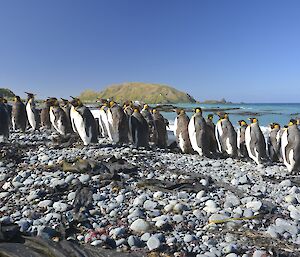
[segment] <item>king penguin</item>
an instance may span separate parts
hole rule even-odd
[[[183,109],[177,109],[176,111],[177,115],[175,119],[174,126],[174,133],[176,137],[177,143],[179,147],[183,153],[192,153],[193,151],[189,136],[188,127],[190,119],[188,117]]]
[[[284,131],[282,135],[281,142],[281,150],[284,164],[285,164],[289,172],[294,171],[299,171],[300,169],[300,133],[298,128],[297,127],[297,121],[293,119],[291,119],[289,123],[287,128]]]
[[[99,125],[101,129],[101,133],[102,137],[106,138],[110,138],[108,139],[112,140],[112,135],[110,130],[110,126],[109,126],[107,113],[108,109],[108,104],[106,100],[102,100],[102,106],[100,107],[99,114]]]
[[[149,148],[149,129],[147,121],[145,119],[139,111],[139,109],[137,108],[135,108],[133,113],[130,118],[130,126],[132,134],[132,137],[133,143],[136,148],[140,147],[144,147]]]
[[[200,156],[207,156],[209,155],[208,144],[208,138],[207,127],[206,122],[202,115],[202,111],[201,108],[196,108],[194,113],[189,122],[188,127],[189,136],[192,147]]]
[[[2,95],[0,95],[0,131],[0,142],[3,142],[9,138],[9,127],[10,121],[9,116],[9,112],[4,102],[4,99]]]
[[[237,155],[237,135],[231,122],[230,121],[227,113],[218,113],[219,118],[220,118],[218,122],[217,123],[215,131],[216,137],[218,144],[218,148],[221,153],[225,153],[232,157],[236,157]]]
[[[254,160],[257,164],[261,164],[265,160],[266,160],[267,155],[266,154],[266,144],[264,136],[259,126],[258,120],[255,118],[249,118],[251,124],[247,126],[245,133],[245,141],[249,157]]]
[[[24,133],[26,129],[27,123],[27,116],[25,104],[24,104],[19,96],[15,96],[14,101],[14,103],[12,107],[12,122],[13,130],[19,129]]]
[[[156,133],[154,133],[154,130],[153,117],[148,104],[144,104],[143,109],[142,108],[141,113],[147,122],[149,127],[149,140],[152,142],[156,142]]]
[[[116,102],[112,101],[110,103],[110,107],[107,114],[109,125],[110,123],[110,130],[113,141],[114,142],[120,144],[124,143],[128,143],[128,119],[121,106],[119,106]]]
[[[26,109],[28,121],[32,129],[32,131],[38,130],[39,128],[39,114],[35,104],[34,98],[34,94],[25,92],[27,94],[27,98]]]
[[[215,125],[213,121],[214,114],[208,114],[206,121],[208,137],[208,143],[210,152],[215,153],[216,153],[217,149],[217,142],[215,134]]]
[[[249,157],[248,154],[245,142],[245,132],[248,125],[247,125],[246,121],[242,120],[240,120],[238,121],[239,127],[237,133],[237,142],[238,152],[239,156],[245,158],[245,157]]]
[[[62,98],[61,97],[61,101],[62,101],[60,106],[62,110],[66,113],[67,119],[69,120],[69,124],[71,124],[71,119],[70,115],[71,105],[69,101],[69,100]]]
[[[57,99],[55,98],[51,98],[47,100],[48,104],[50,107],[49,114],[51,123],[54,128],[60,135],[65,136],[66,136],[72,132],[70,122],[66,114],[62,108],[61,108]]]
[[[272,123],[268,126],[270,126],[270,132],[268,138],[268,144],[267,142],[268,148],[268,154],[272,162],[277,162],[281,160],[280,145],[280,133],[279,135],[280,129],[280,125],[277,123]]]
[[[72,106],[70,113],[71,121],[74,132],[78,133],[80,137],[84,144],[84,145],[88,145],[91,143],[97,143],[98,141],[97,127],[96,122],[91,112],[80,100],[80,99],[72,97],[74,99],[70,102]]]
[[[168,137],[166,125],[166,120],[160,113],[157,109],[153,109],[152,112],[154,129],[155,137],[156,141],[155,142],[156,146],[160,148],[166,148],[167,146]]]
[[[50,113],[50,104],[47,98],[44,102],[44,106],[41,111],[41,126],[47,129],[50,129],[51,128]]]
[[[123,104],[123,110],[127,118],[129,126],[128,127],[128,141],[132,143],[133,141],[132,135],[131,124],[130,120],[133,113],[134,112],[133,103],[132,101],[128,101]]]

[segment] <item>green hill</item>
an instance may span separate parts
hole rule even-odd
[[[87,102],[91,102],[95,101],[99,97],[105,99],[109,98],[114,100],[118,102],[123,102],[127,100],[140,101],[153,104],[160,103],[166,104],[167,103],[193,103],[197,101],[188,94],[180,91],[172,87],[164,85],[156,84],[152,84],[140,83],[136,82],[134,83],[125,83],[116,85],[112,85],[106,88],[100,92],[96,92],[92,90],[86,90],[80,94],[79,98],[83,101]]]
[[[10,89],[4,88],[0,88],[0,95],[2,95],[6,98],[11,98],[15,96],[15,95]]]

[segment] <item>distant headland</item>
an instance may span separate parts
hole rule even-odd
[[[100,92],[96,92],[92,90],[86,90],[82,92],[79,96],[80,99],[87,102],[91,101],[95,101],[97,98],[112,99],[118,102],[123,102],[129,100],[135,100],[154,104],[159,103],[165,104],[174,103],[196,103],[197,101],[191,96],[187,93],[178,90],[170,86],[158,84],[143,83],[135,82],[130,83],[125,83],[113,85],[109,86]]]

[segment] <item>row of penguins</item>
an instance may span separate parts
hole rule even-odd
[[[135,147],[149,147],[149,141],[153,143],[160,148],[166,148],[168,136],[167,131],[168,121],[155,109],[150,109],[148,105],[136,106],[131,102],[127,102],[122,106],[113,101],[98,99],[101,104],[98,117],[94,117],[89,108],[84,105],[78,98],[72,97],[72,100],[63,99],[59,102],[57,98],[52,97],[45,100],[45,107],[39,112],[36,107],[33,93],[27,93],[27,101],[25,105],[19,96],[15,97],[13,106],[10,106],[4,98],[0,95],[0,134],[5,138],[9,138],[9,128],[11,123],[13,130],[19,129],[24,133],[29,123],[31,130],[38,130],[40,126],[48,129],[52,127],[62,136],[66,136],[72,133],[77,133],[85,145],[98,142],[98,135],[109,138],[113,142],[119,144],[132,142]],[[237,133],[230,121],[227,113],[218,113],[219,119],[216,126],[213,122],[213,114],[209,114],[206,121],[202,115],[202,108],[196,108],[190,119],[183,109],[176,109],[177,114],[174,124],[174,133],[179,147],[183,153],[189,153],[196,152],[201,156],[211,157],[219,153],[232,157],[238,157],[250,158],[258,164],[270,161],[275,162],[283,162],[289,171],[297,171],[300,166],[300,141],[299,120],[291,119],[288,125],[283,128],[277,123],[270,124],[270,131],[267,143],[256,118],[249,118],[249,125],[243,120],[239,120],[239,127]]]
[[[127,102],[122,108],[117,102],[100,99],[101,107],[96,118],[89,108],[83,104],[79,98],[71,97],[71,101],[61,98],[61,101],[54,97],[47,98],[44,102],[44,107],[40,110],[36,109],[35,95],[31,93],[27,93],[27,102],[24,104],[19,96],[15,96],[13,106],[9,105],[2,95],[0,98],[0,134],[5,138],[9,138],[10,125],[13,131],[19,130],[25,132],[29,125],[31,131],[39,130],[40,127],[48,129],[53,128],[60,136],[65,137],[73,133],[77,133],[85,145],[98,142],[98,136],[106,137],[116,144],[125,144],[131,142],[137,147],[144,147],[149,148],[149,141],[152,141],[157,147],[163,148],[167,148],[167,120],[160,114],[158,110],[150,110],[149,106],[145,105],[143,109],[141,106],[134,106],[132,102]]]
[[[213,115],[209,114],[206,121],[203,117],[201,108],[196,108],[194,113],[190,120],[184,110],[177,110],[177,116],[175,120],[175,125],[174,132],[180,147],[183,153],[190,153],[194,151],[198,152],[200,156],[205,156],[209,157],[213,154],[218,152],[231,157],[237,157],[250,158],[258,164],[270,162],[283,162],[289,171],[299,171],[300,167],[300,129],[299,131],[300,120],[291,119],[288,125],[281,128],[278,123],[274,123],[270,124],[270,132],[267,139],[267,142],[262,132],[257,118],[249,118],[251,124],[247,124],[245,120],[240,120],[237,133],[229,118],[228,114],[222,112],[218,113],[219,119],[216,125],[212,122]]]

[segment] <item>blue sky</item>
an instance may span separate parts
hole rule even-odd
[[[191,0],[185,1],[167,0],[10,0],[0,0],[0,87],[7,87],[23,97],[25,91],[32,91],[42,98],[49,96],[66,97],[79,94],[83,89],[93,89],[98,91],[111,84],[134,81],[166,84],[189,93],[199,100],[224,98],[236,102],[299,102],[300,94],[300,1],[254,0],[250,1],[236,0]]]

